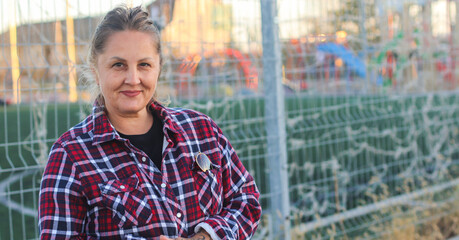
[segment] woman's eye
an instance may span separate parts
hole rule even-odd
[[[152,66],[148,63],[141,63],[140,66],[145,67],[149,67]]]
[[[119,68],[124,66],[124,64],[120,62],[116,62],[118,63],[114,63],[112,66],[112,67]]]

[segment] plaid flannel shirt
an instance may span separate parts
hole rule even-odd
[[[158,169],[145,153],[130,144],[128,140],[121,138],[110,123],[101,106],[95,106],[92,115],[62,135],[52,147],[41,183],[39,203],[39,228],[42,239],[157,239],[161,234],[172,238],[192,236],[202,228],[208,232],[213,239],[250,239],[257,227],[262,212],[258,201],[259,193],[252,177],[241,163],[232,147],[220,129],[208,116],[191,110],[166,108],[158,104],[152,104],[151,108],[164,122],[164,139],[162,171]],[[211,170],[204,172],[196,165],[194,157],[200,152],[206,154],[211,161]]]

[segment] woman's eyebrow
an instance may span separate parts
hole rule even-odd
[[[114,56],[109,59],[111,60],[115,60],[124,61],[126,60],[122,58],[117,56]]]
[[[117,56],[114,56],[109,59],[111,60],[126,61],[125,59]],[[138,61],[153,60],[153,58],[151,57],[147,57],[143,58],[138,60]]]
[[[139,60],[140,61],[150,60],[150,61],[154,59],[150,57],[146,57]]]

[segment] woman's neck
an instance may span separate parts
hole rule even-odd
[[[124,134],[129,135],[139,135],[148,132],[151,127],[153,123],[153,116],[147,110],[135,116],[121,116],[114,114],[108,114],[108,117],[111,123],[115,128],[118,131]]]

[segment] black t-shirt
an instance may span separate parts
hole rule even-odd
[[[120,136],[129,140],[132,145],[146,153],[149,158],[154,162],[158,169],[161,169],[162,161],[162,151],[164,134],[163,131],[163,124],[161,120],[153,114],[154,119],[153,124],[149,131],[147,133],[138,135],[126,135],[119,132]]]

